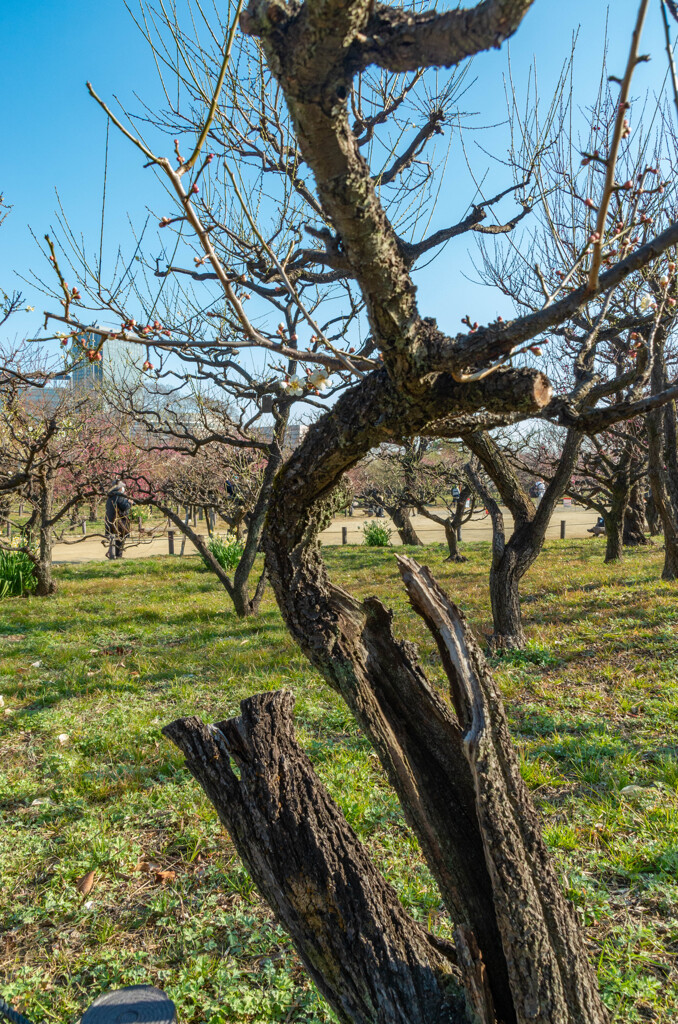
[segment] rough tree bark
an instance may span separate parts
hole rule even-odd
[[[365,1024],[471,1024],[460,985],[454,948],[431,936],[405,913],[394,890],[385,882],[341,812],[317,778],[309,760],[295,741],[291,715],[294,696],[282,692],[257,695],[241,703],[241,717],[207,727],[195,717],[177,721],[162,730],[183,750],[190,770],[211,800],[257,886],[287,930],[312,978],[342,1021]]]
[[[37,522],[38,528],[38,553],[34,556],[29,555],[34,563],[37,581],[37,586],[35,592],[36,596],[50,596],[55,593],[57,588],[52,573],[53,521],[54,480],[48,468],[39,473],[38,480]]]
[[[654,498],[651,486],[646,496],[645,509],[645,516],[651,537],[658,536],[662,531],[662,522]]]
[[[485,964],[499,1021],[603,1021],[605,1017],[597,997],[572,998],[569,990],[582,984],[589,994],[596,993],[590,966],[573,949],[582,946],[573,922],[529,956],[532,982],[515,974],[514,954],[505,952],[482,837],[478,830],[473,777],[463,751],[462,734],[458,721],[427,681],[411,646],[394,640],[387,610],[375,599],[360,603],[331,584],[315,541],[315,529],[325,495],[346,466],[354,464],[375,444],[375,420],[381,431],[395,433],[393,420],[402,418],[401,400],[408,406],[408,421],[418,429],[417,414],[430,420],[431,408],[423,409],[416,400],[395,393],[382,371],[371,375],[338,402],[330,416],[310,429],[301,447],[288,462],[277,480],[265,540],[271,581],[288,627],[314,664],[345,699],[377,751],[398,794],[406,816],[414,828],[454,922],[473,933]],[[555,978],[549,942],[569,947]],[[555,988],[546,1000],[536,995],[546,977]],[[476,385],[493,390],[501,386],[495,375]],[[519,853],[513,872],[522,873]],[[459,402],[463,403],[464,386],[459,388]],[[447,379],[444,387],[456,387]]]
[[[603,513],[606,531],[606,540],[605,563],[610,563],[620,560],[623,556],[623,531],[624,519],[631,491],[630,468],[630,456],[622,459],[619,466],[619,472],[611,489],[610,505]]]
[[[649,544],[645,534],[647,527],[641,483],[636,481],[631,488],[628,504],[624,513],[622,540],[624,546],[641,546]]]

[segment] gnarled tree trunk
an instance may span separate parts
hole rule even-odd
[[[398,561],[410,600],[435,637],[450,682],[451,708],[438,699],[413,659],[414,651],[392,639],[385,610],[374,600],[363,606],[354,641],[371,660],[353,680],[369,703],[363,718],[373,742],[377,739],[407,815],[417,829],[454,921],[459,974],[467,996],[468,1011],[461,1010],[448,948],[427,938],[402,912],[334,805],[320,788],[291,734],[288,696],[265,695],[243,703],[241,719],[206,728],[194,718],[175,723],[165,731],[187,754],[189,767],[212,800],[259,887],[292,936],[306,965],[342,1019],[362,1022],[495,1021],[546,1024],[602,1024],[606,1020],[573,911],[562,896],[508,732],[502,704],[486,664],[462,615],[418,563],[403,557]],[[474,845],[483,858],[478,862],[468,859]],[[422,726],[427,715],[433,726],[427,736]],[[229,758],[236,760],[240,778],[230,769]],[[500,949],[493,949],[492,934],[499,936]],[[345,652],[346,635],[338,639]]]
[[[645,510],[641,486],[638,481],[632,485],[629,497],[629,502],[624,513],[622,542],[624,546],[641,546],[649,544],[645,534],[647,524],[645,518]]]
[[[406,506],[391,506],[383,505],[390,516],[397,531],[403,545],[418,546],[422,546],[422,542],[418,536],[411,520],[410,508]]]
[[[467,1000],[480,1020],[488,1021],[488,992],[498,1021],[508,1024],[603,1024],[606,1018],[573,912],[560,891],[513,751],[500,700],[481,656],[456,609],[417,565],[401,559],[401,571],[412,602],[436,637],[450,681],[452,705],[427,680],[414,646],[393,636],[390,614],[376,598],[358,602],[330,580],[317,539],[327,503],[345,472],[379,444],[417,435],[457,437],[477,412],[526,418],[544,408],[553,393],[546,379],[534,371],[495,366],[490,374],[472,372],[510,351],[503,326],[492,326],[489,344],[476,331],[468,341],[446,338],[432,321],[419,316],[406,247],[389,222],[349,119],[347,100],[357,71],[388,51],[401,71],[459,61],[459,55],[496,45],[518,25],[531,0],[497,0],[468,11],[416,14],[333,0],[294,8],[251,0],[240,27],[259,38],[268,64],[283,90],[301,155],[312,171],[319,203],[341,246],[341,256],[360,287],[374,340],[384,364],[363,376],[309,431],[276,478],[263,541],[271,583],[288,629],[325,680],[342,695],[377,752],[420,844],[455,926]],[[323,877],[328,895],[317,896],[314,884],[299,873],[274,878],[288,903],[318,904],[323,946],[314,964],[325,985],[352,999],[327,950],[338,918],[324,913],[334,898],[334,871]],[[271,826],[290,816],[286,800],[269,799],[265,790],[256,799],[259,818]],[[226,749],[209,752],[249,759],[245,727],[227,732]],[[538,314],[540,331],[563,318],[557,302]],[[251,844],[261,863],[277,859],[278,852],[265,842]],[[348,920],[354,959],[370,954]],[[390,985],[389,957],[371,957]],[[373,42],[378,32],[393,33],[392,42]],[[351,977],[364,979],[360,964],[351,962]],[[394,999],[392,1018],[407,1024]],[[398,948],[389,936],[378,948]],[[277,769],[282,781],[288,774],[279,758]]]

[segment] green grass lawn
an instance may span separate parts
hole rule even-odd
[[[53,599],[13,599],[0,602],[0,912],[0,993],[35,1020],[74,1022],[102,989],[156,982],[176,1001],[179,1023],[330,1021],[334,1019],[308,981],[285,935],[257,895],[207,801],[159,730],[167,721],[192,712],[211,722],[237,713],[239,700],[257,691],[289,687],[296,693],[297,732],[321,776],[411,912],[435,931],[450,933],[435,887],[372,751],[341,701],[313,672],[287,636],[269,592],[257,619],[241,622],[229,611],[226,595],[197,559],[161,559],[58,567],[59,592]],[[660,582],[662,551],[632,551],[618,567],[603,565],[601,540],[551,542],[522,587],[529,651],[495,663],[516,743],[565,887],[584,927],[606,1001],[617,1022],[652,1020],[673,1024],[678,1016],[678,586]],[[436,681],[443,680],[438,654],[404,597],[391,549],[326,548],[334,577],[356,595],[376,594],[396,609],[399,632],[420,644],[424,663]],[[481,634],[490,630],[487,585],[489,546],[466,545],[469,563],[450,566],[441,545],[411,552],[429,565]],[[75,883],[94,870],[93,888],[84,896]]]

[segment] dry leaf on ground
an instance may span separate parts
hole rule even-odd
[[[91,870],[79,879],[76,882],[76,887],[83,896],[87,896],[93,887],[95,876],[95,871]]]
[[[132,870],[138,872],[150,874],[155,873],[162,870],[162,865],[158,862],[146,859],[141,859]]]
[[[176,872],[171,870],[163,870],[155,872],[155,880],[164,884],[168,882],[173,881],[176,877]]]

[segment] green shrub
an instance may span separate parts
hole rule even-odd
[[[224,570],[234,570],[238,565],[244,550],[244,544],[233,536],[229,535],[224,539],[214,537],[210,539],[207,546]]]
[[[392,532],[390,528],[383,524],[374,521],[363,524],[363,543],[369,546],[376,547],[386,547],[390,545],[390,540]]]
[[[37,585],[37,581],[34,564],[24,551],[0,551],[0,598],[22,596],[32,593]]]
[[[129,517],[132,521],[143,524],[151,518],[151,510],[148,506],[134,505],[129,512]]]

